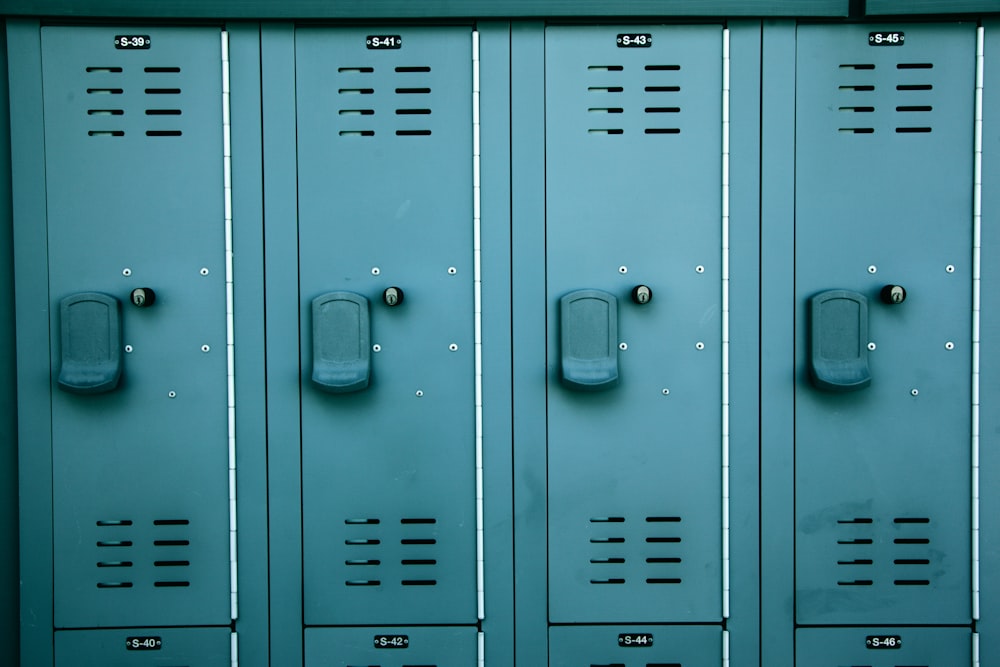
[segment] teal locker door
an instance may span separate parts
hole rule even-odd
[[[232,664],[231,642],[233,636],[229,628],[147,628],[96,630],[70,630],[57,632],[55,639],[55,667],[161,667],[167,665],[181,667],[222,667]]]
[[[863,665],[867,667],[899,667],[903,666],[948,667],[972,664],[972,634],[968,628],[898,628],[881,626],[876,628],[819,628],[799,629],[796,633],[795,647],[797,664],[801,667],[840,667],[844,665]]]
[[[971,611],[971,389],[973,104],[975,80],[976,26],[958,25],[802,26],[798,29],[796,120],[796,439],[796,615],[801,624],[969,623]]]
[[[722,663],[723,649],[722,629],[718,627],[694,626],[602,626],[598,627],[565,626],[550,628],[550,650],[549,667],[576,667],[584,664],[593,667],[716,667]]]
[[[305,633],[306,664],[312,667],[357,667],[363,666],[394,667],[463,667],[476,664],[478,637],[476,627],[408,627],[393,626],[358,628],[308,628]]]
[[[48,252],[52,363],[53,529],[56,627],[80,627],[230,624],[229,499],[226,334],[226,279],[221,52],[219,29],[47,27],[42,29]],[[132,291],[147,288],[143,307],[133,306]]]
[[[553,623],[628,622],[718,622],[722,615],[722,98],[723,46],[720,26],[615,26],[607,27],[551,27],[546,30],[546,242],[548,317],[548,557],[550,618]]]
[[[306,625],[453,624],[476,623],[476,469],[472,123],[472,39],[469,27],[446,28],[302,28],[296,35],[300,270],[304,593]]]

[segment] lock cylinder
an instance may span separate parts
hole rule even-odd
[[[130,302],[135,306],[141,308],[147,308],[153,305],[156,300],[156,295],[153,289],[146,287],[141,287],[133,290],[130,295]]]

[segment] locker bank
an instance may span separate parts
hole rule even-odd
[[[1000,664],[1000,318],[996,293],[1000,282],[1000,3],[889,0],[476,2],[90,2],[0,1],[4,21],[0,150],[0,425],[1,663],[29,667],[462,667],[950,667]]]

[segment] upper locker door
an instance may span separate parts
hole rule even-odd
[[[546,32],[546,238],[548,333],[548,513],[550,621],[554,623],[659,621],[718,622],[722,615],[722,97],[723,47],[721,26],[549,27]]]
[[[221,43],[219,29],[44,27],[42,35],[47,224],[52,363],[53,529],[56,627],[78,627],[230,624],[229,503],[226,331],[226,282]]]
[[[303,533],[305,618],[308,625],[476,623],[476,519],[475,330],[473,225],[472,36],[470,28],[316,28],[300,28],[296,34],[302,390]]]
[[[968,623],[971,612],[971,466],[972,196],[976,26],[954,25],[802,26],[798,29],[796,136],[796,362],[795,377],[797,621],[804,624]]]

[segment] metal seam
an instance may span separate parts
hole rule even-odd
[[[723,31],[723,48],[722,61],[723,71],[722,104],[722,274],[722,451],[722,588],[723,618],[728,618],[730,613],[730,461],[729,388],[729,348],[730,344],[729,329],[729,276],[730,168],[730,32],[726,27]]]
[[[972,422],[971,427],[972,487],[972,616],[975,621],[980,619],[980,515],[979,464],[980,450],[980,363],[981,255],[982,191],[984,48],[984,29],[981,25],[977,30],[976,75],[974,133],[973,225],[972,292]]]
[[[475,410],[476,486],[476,532],[477,612],[479,620],[483,620],[485,616],[484,547],[484,512],[483,447],[483,390],[481,285],[482,281],[481,258],[481,188],[480,165],[480,83],[479,34],[477,30],[472,30],[472,64],[473,84],[472,88],[473,140],[473,240],[474,266],[474,304]]]

